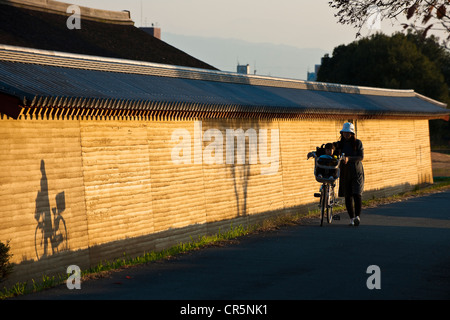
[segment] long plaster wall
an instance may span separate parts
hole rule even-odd
[[[1,166],[0,177],[0,241],[10,241],[16,271],[9,280],[40,278],[42,274],[65,273],[67,266],[74,264],[84,268],[107,259],[162,249],[177,243],[238,224],[254,223],[260,219],[277,214],[305,211],[317,201],[313,196],[319,186],[313,176],[313,160],[306,161],[306,154],[322,143],[337,141],[343,121],[328,120],[264,121],[253,120],[151,121],[112,120],[15,120],[4,117],[0,121]],[[357,120],[358,135],[365,147],[365,196],[382,196],[406,190],[419,183],[432,182],[431,163],[427,120]],[[240,164],[238,139],[230,139],[237,129],[247,134],[246,143],[245,164]]]

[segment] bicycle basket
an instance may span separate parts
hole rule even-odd
[[[323,155],[317,158],[316,157],[314,172],[316,180],[317,181],[322,183],[326,182],[327,183],[333,182],[340,177],[340,171],[339,166],[340,160],[334,157],[332,157],[327,155]]]

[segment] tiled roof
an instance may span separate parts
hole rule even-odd
[[[450,111],[445,105],[417,94],[412,90],[393,90],[310,82],[253,75],[242,75],[234,73],[166,65],[137,61],[80,55],[6,46],[0,46],[0,91],[3,95],[17,100],[17,108],[9,108],[0,111],[14,117],[27,112],[32,108],[54,108],[59,109],[60,114],[73,114],[73,109],[84,110],[85,114],[101,114],[106,110],[125,111],[129,114],[144,114],[148,112],[168,112],[182,114],[188,117],[208,114],[214,117],[280,117],[284,118],[301,117],[347,117],[372,118],[395,117],[438,118],[448,115]]]

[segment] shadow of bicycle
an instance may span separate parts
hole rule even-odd
[[[49,255],[68,249],[67,242],[67,233],[66,224],[62,214],[65,210],[65,195],[64,190],[55,196],[56,207],[51,207],[48,189],[48,184],[45,167],[45,161],[41,159],[41,164],[40,168],[42,176],[40,181],[41,189],[37,192],[36,203],[35,218],[37,222],[37,226],[35,232],[35,248],[36,256],[38,260]]]

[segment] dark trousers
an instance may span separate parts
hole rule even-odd
[[[351,194],[353,195],[345,196],[345,203],[347,211],[350,217],[350,218],[354,218],[356,216],[360,217],[362,206],[361,194]],[[354,201],[354,205],[353,207],[353,203]]]

